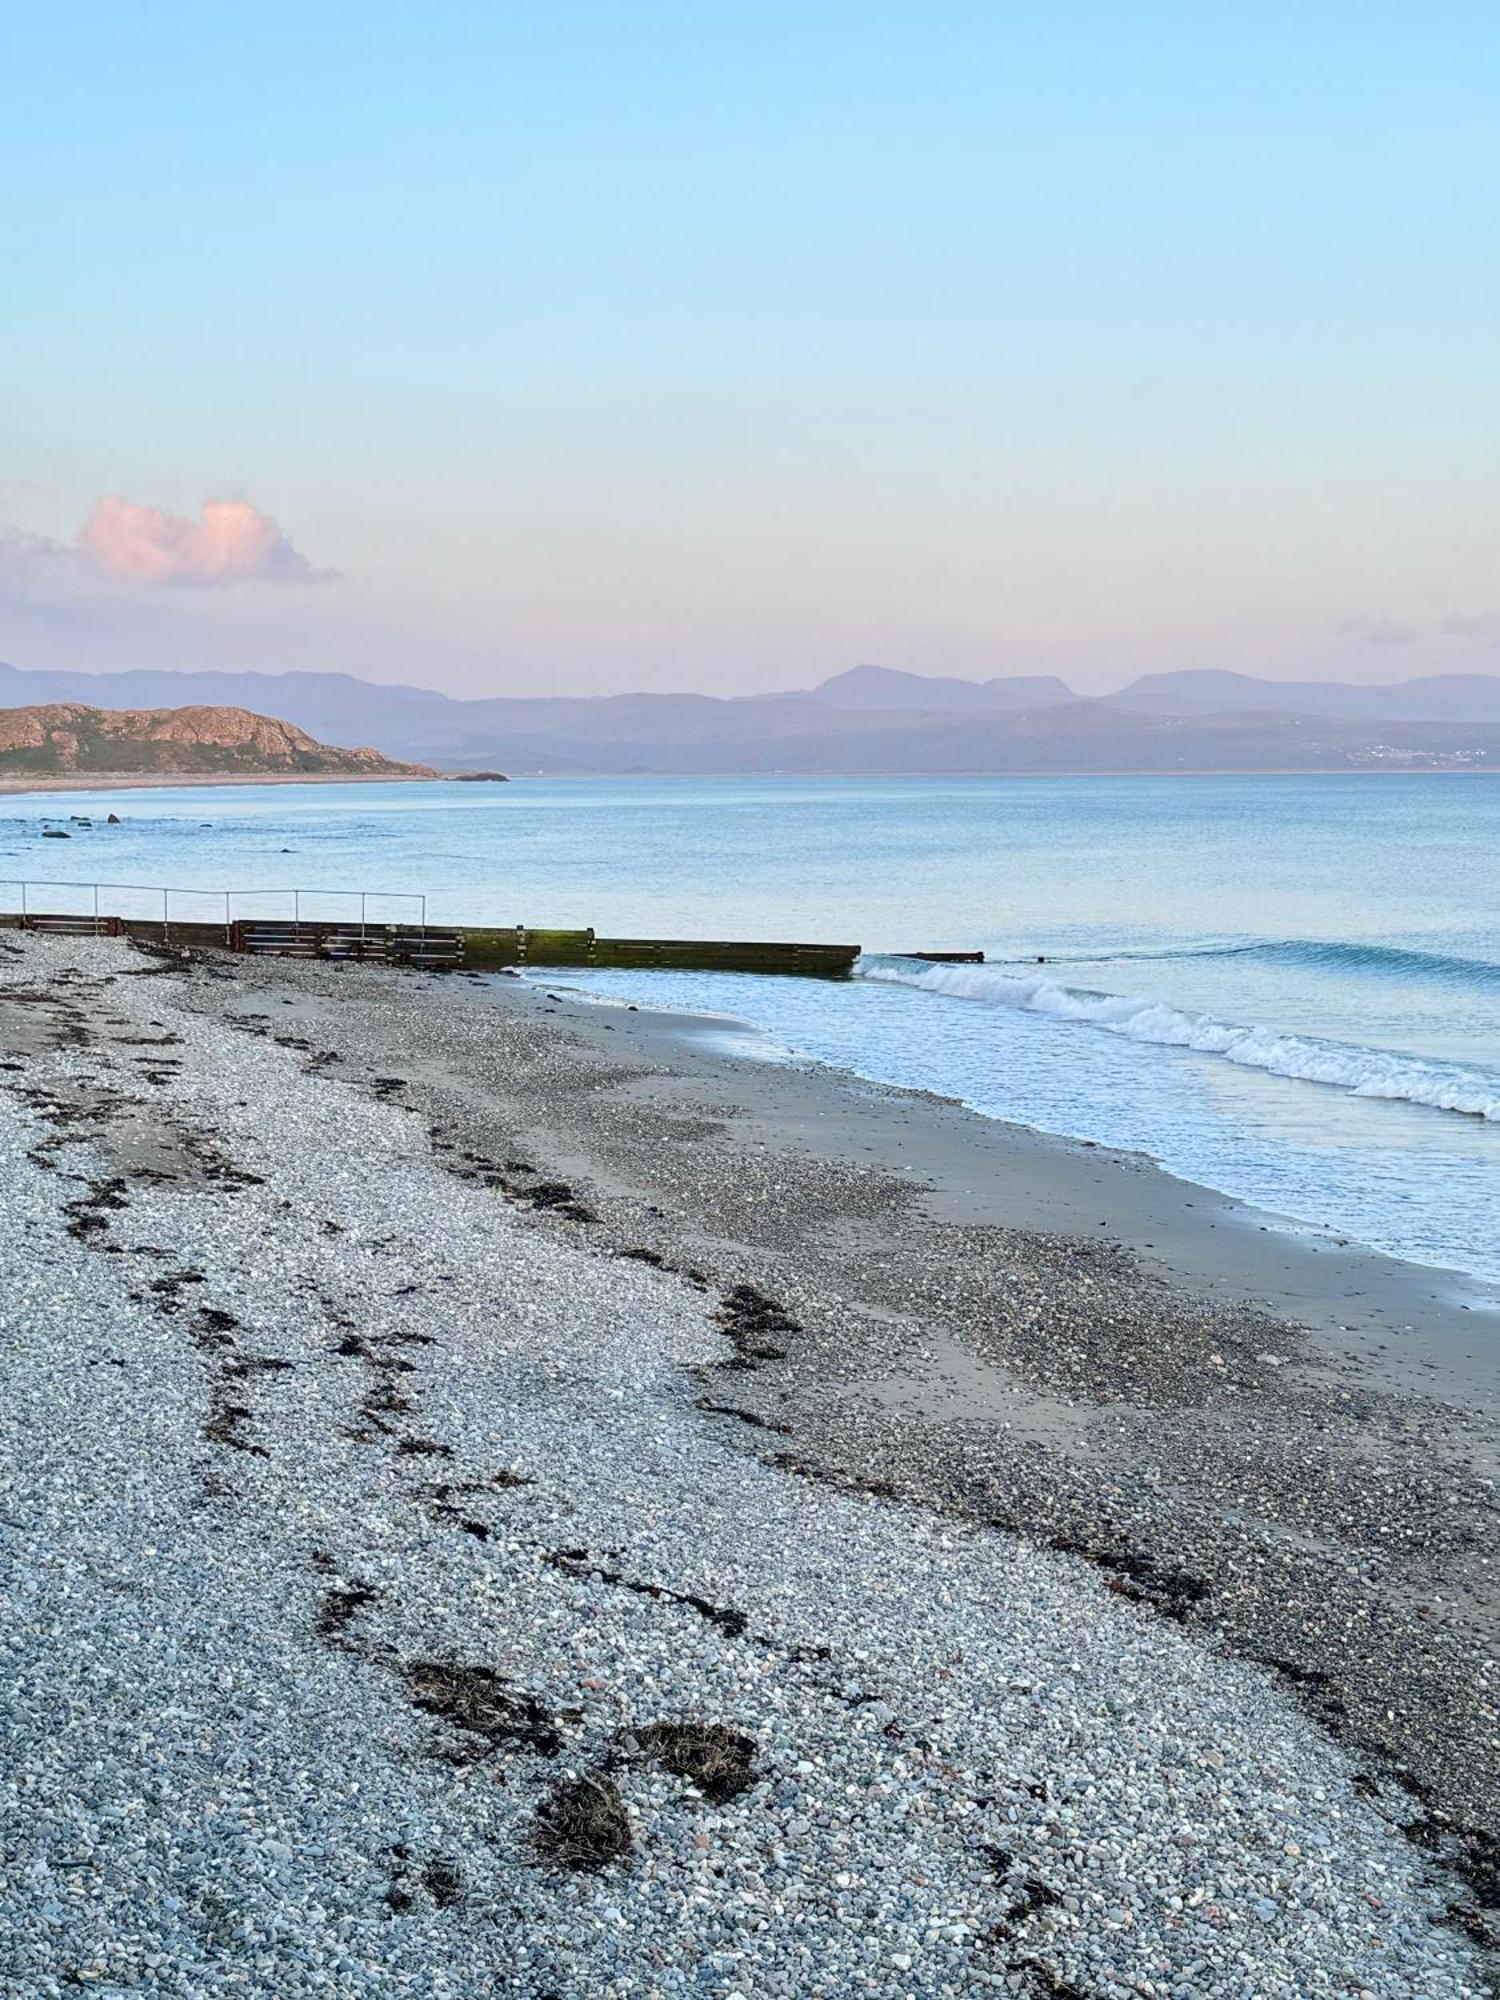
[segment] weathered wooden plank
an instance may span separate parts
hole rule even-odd
[[[600,937],[592,928],[581,929],[367,923],[248,917],[224,924],[113,918],[102,920],[139,939],[208,945],[229,942],[232,949],[347,957],[390,958],[432,964],[461,962],[478,969],[518,966],[605,966],[646,969],[721,970],[831,978],[848,978],[859,953],[859,946],[798,941]],[[37,924],[83,921],[57,913],[32,913]],[[19,915],[0,912],[0,926],[20,923]],[[975,954],[920,954],[967,959]]]

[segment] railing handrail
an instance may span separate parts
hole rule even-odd
[[[351,888],[298,884],[239,887],[147,884],[83,880],[65,881],[54,878],[8,877],[0,875],[0,886],[23,886],[30,888],[122,889],[156,895],[202,895],[220,897],[224,895],[281,894],[375,896],[417,901],[424,900],[425,892]]]
[[[207,899],[222,907],[226,939],[238,913],[234,907],[248,899],[291,898],[291,922],[301,925],[303,899],[343,898],[358,902],[358,921],[362,934],[372,920],[371,903],[402,901],[415,905],[415,927],[427,929],[427,892],[298,885],[293,884],[235,888],[68,880],[0,876],[0,891],[14,887],[20,891],[18,913],[24,923],[30,915],[69,915],[66,911],[41,911],[36,908],[37,894],[52,891],[85,892],[91,897],[93,919],[124,913],[100,911],[100,892],[160,897],[160,920],[164,929],[172,924],[171,905],[173,897]],[[178,922],[196,921],[179,916]]]

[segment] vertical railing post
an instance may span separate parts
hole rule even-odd
[[[93,927],[95,936],[99,935],[99,887],[96,882],[92,887],[93,909]]]

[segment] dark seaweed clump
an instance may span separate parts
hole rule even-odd
[[[563,1780],[551,1790],[538,1811],[535,1836],[538,1851],[555,1865],[574,1870],[595,1870],[628,1854],[633,1844],[630,1822],[615,1782],[601,1772]]]
[[[693,1783],[703,1795],[716,1803],[723,1803],[749,1788],[755,1781],[755,1741],[751,1736],[715,1722],[660,1722],[633,1732],[643,1749],[670,1772]]]

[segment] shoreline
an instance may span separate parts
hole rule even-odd
[[[371,1993],[456,1969],[463,1994],[700,1990],[674,1982],[734,1941],[717,1991],[867,1993],[888,2000],[997,1992],[1299,1996],[1348,1982],[1388,1999],[1479,1994],[1496,1909],[1495,1492],[1500,1423],[1482,1367],[1497,1320],[1443,1299],[1419,1268],[1286,1237],[1138,1158],[1026,1131],[927,1096],[736,1053],[722,1023],[598,1002],[539,980],[417,973],[0,936],[0,1173],[18,1221],[0,1234],[12,1318],[10,1531],[34,1536],[42,1615],[65,1670],[21,1665],[11,1720],[66,1859],[79,1843],[73,1772],[114,1768],[115,1709],[144,1689],[169,1790],[148,1837],[167,1841],[229,1744],[276,1859],[238,1872],[257,1935],[346,1955]],[[80,1939],[145,1937],[197,1994],[228,1992],[189,1931],[141,1915],[143,1879],[193,1899],[191,1850],[121,1855],[113,1823],[94,1832]],[[412,1660],[488,1660],[530,1701],[527,1742],[493,1740],[479,1765],[433,1758],[431,1712],[400,1696]],[[548,1874],[526,1832],[562,1769],[609,1774],[636,1816],[626,1855],[596,1877]],[[755,1782],[731,1802],[693,1804],[641,1754],[639,1724],[675,1714],[725,1718],[754,1742]],[[422,1887],[432,1855],[454,1861],[464,1900],[441,1909]],[[56,1683],[76,1722],[30,1726],[28,1690]],[[204,1657],[254,1699],[204,1697]],[[44,1925],[28,1968],[60,1962]],[[122,1797],[155,1785],[128,1764]]]
[[[278,785],[380,783],[403,784],[445,782],[449,780],[399,772],[259,773],[160,773],[32,774],[0,774],[0,796],[150,789],[187,790],[220,788],[233,785],[273,786]]]
[[[991,1114],[955,1097],[889,1081],[836,1063],[778,1048],[773,1057],[734,1045],[742,1039],[775,1038],[751,1020],[629,1003],[566,984],[570,967],[524,969],[525,984],[559,989],[581,1005],[635,1013],[639,1033],[659,1038],[668,1062],[702,1045],[744,1066],[830,1078],[832,1097],[866,1092],[926,1108],[916,1130],[903,1134],[904,1170],[921,1177],[935,1213],[956,1224],[1004,1224],[1028,1232],[1081,1236],[1102,1228],[1111,1239],[1127,1243],[1171,1285],[1203,1296],[1256,1304],[1306,1328],[1321,1358],[1336,1359],[1352,1351],[1389,1391],[1447,1392],[1500,1417],[1500,1286],[1465,1270],[1396,1256],[1337,1231],[1268,1209],[1179,1173],[1151,1154]],[[983,1190],[968,1184],[959,1163],[966,1154],[990,1176]],[[1410,1333],[1409,1351],[1390,1350],[1392,1329]],[[778,1093],[750,1091],[758,1105]]]
[[[1496,777],[1500,769],[1456,766],[1440,768],[1363,767],[1355,769],[1243,768],[1022,771],[1004,772],[935,771],[929,772],[763,771],[728,772],[636,771],[510,771],[505,782],[636,781],[732,782],[763,781],[783,783],[840,780],[852,782],[995,782],[1153,778],[1304,778]],[[464,781],[463,771],[440,769],[435,777],[419,777],[401,773],[209,773],[0,775],[0,796],[56,792],[150,789],[190,790],[236,785],[387,783],[451,783]]]

